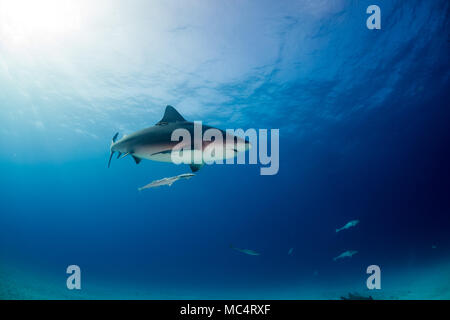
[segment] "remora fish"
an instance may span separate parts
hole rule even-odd
[[[359,222],[359,220],[353,220],[349,222],[341,228],[337,229],[336,228],[336,233],[343,230],[347,229],[351,227],[355,227]]]
[[[338,256],[334,258],[333,257],[333,261],[347,257],[350,258],[354,255],[358,253],[358,251],[351,250],[347,250],[349,251],[346,251],[342,253]]]
[[[199,158],[210,161],[212,156],[211,152],[205,154],[205,148],[210,146],[224,151],[219,155],[214,155],[213,160],[231,158],[236,156],[238,152],[245,151],[249,149],[251,145],[248,141],[211,126],[203,125],[201,131],[202,136],[207,129],[215,129],[221,132],[223,139],[215,139],[212,141],[203,141],[200,136],[200,143],[194,143],[194,123],[187,121],[171,106],[167,106],[163,118],[154,126],[144,129],[123,137],[118,141],[118,132],[114,136],[110,148],[110,156],[108,166],[109,167],[114,153],[119,152],[118,158],[123,158],[131,154],[137,165],[144,159],[167,162],[172,162],[172,150],[176,146],[180,147],[179,142],[186,153],[190,151],[192,162],[189,163],[192,173],[198,171],[204,163],[194,163],[194,158]],[[172,141],[172,133],[178,129],[185,129],[190,133],[191,141]],[[234,143],[226,143],[226,141],[234,141]]]
[[[244,249],[233,247],[233,245],[230,245],[230,248],[243,253],[248,255],[252,255],[257,256],[261,254],[259,253],[249,249]]]
[[[181,174],[173,177],[169,177],[158,180],[156,180],[144,186],[145,187],[138,188],[139,191],[150,188],[158,187],[161,186],[166,185],[170,186],[175,182],[181,179],[189,179],[195,175],[191,173],[187,173],[185,174]]]

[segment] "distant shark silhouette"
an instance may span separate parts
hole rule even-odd
[[[333,257],[333,262],[334,261],[348,257],[349,258],[350,258],[354,255],[358,253],[358,251],[353,250],[349,250],[347,251],[346,251],[342,253],[338,256],[334,258]]]
[[[261,254],[253,250],[249,249],[243,249],[235,247],[231,244],[230,243],[230,248],[245,254],[250,255],[257,256]]]
[[[212,128],[220,131],[223,136],[223,141],[216,140],[210,141],[202,141],[201,150],[194,148],[194,123],[185,120],[172,106],[168,105],[165,110],[163,118],[154,126],[144,129],[123,137],[119,140],[117,140],[119,133],[116,133],[113,138],[110,149],[110,156],[108,164],[109,169],[111,160],[115,152],[119,154],[117,158],[124,158],[130,154],[137,164],[141,163],[142,158],[155,161],[172,162],[172,149],[181,142],[171,140],[173,131],[177,129],[185,129],[189,131],[192,141],[188,142],[183,151],[189,151],[193,154],[196,152],[201,152],[203,158],[205,147],[211,144],[215,144],[225,148],[231,148],[228,153],[224,150],[222,159],[231,154],[233,158],[240,151],[247,151],[251,146],[249,142],[239,137],[229,134],[222,130],[206,125],[202,125],[202,135],[207,130]],[[203,163],[198,164],[193,162],[189,164],[193,173],[200,169]],[[233,139],[234,144],[225,145],[227,137]],[[195,157],[191,156],[192,160]]]
[[[353,220],[347,223],[347,224],[340,228],[336,229],[336,233],[337,233],[343,230],[348,229],[352,227],[354,227],[358,225],[359,224],[359,220]]]

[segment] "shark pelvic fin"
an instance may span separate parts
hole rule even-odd
[[[200,170],[203,165],[203,163],[199,164],[190,164],[191,171],[194,172],[198,172],[196,171]]]
[[[135,156],[132,156],[134,160],[136,163],[137,164],[139,164],[141,161],[141,159]]]
[[[163,118],[156,124],[158,125],[176,122],[182,122],[186,121],[175,108],[169,105],[167,106],[166,107],[165,112]]]

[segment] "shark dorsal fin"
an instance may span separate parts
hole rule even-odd
[[[176,122],[182,122],[186,121],[178,112],[175,108],[169,105],[167,106],[166,107],[165,112],[163,117],[157,124],[171,123]]]

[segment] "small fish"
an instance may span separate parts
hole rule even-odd
[[[249,255],[257,256],[261,254],[259,253],[249,249],[243,249],[234,247],[231,245],[230,244],[230,248],[243,253]]]
[[[349,251],[346,251],[342,253],[338,256],[334,258],[333,257],[333,261],[347,257],[350,258],[354,255],[358,253],[358,251],[351,250],[347,250]]]
[[[292,248],[290,248],[288,252],[288,255],[291,255],[294,249]]]
[[[156,180],[145,186],[137,189],[140,191],[146,189],[153,188],[165,185],[171,186],[173,183],[181,179],[189,179],[194,176],[194,174],[188,173],[184,174],[182,174],[177,176],[165,178],[158,180]]]
[[[349,228],[354,227],[359,223],[359,220],[353,220],[349,222],[344,226],[342,228],[336,229],[336,233]]]
[[[348,296],[349,297],[341,296],[341,300],[375,300],[371,297],[373,296],[363,296],[357,293],[349,293]]]

